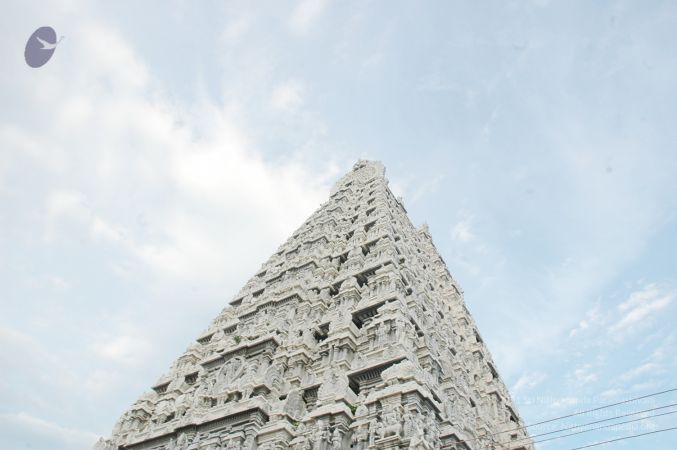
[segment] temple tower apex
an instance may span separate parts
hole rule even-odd
[[[533,444],[474,322],[465,305],[462,292],[434,246],[427,226],[413,227],[400,200],[392,195],[381,162],[360,161],[334,185],[330,196],[259,269],[215,319],[176,360],[168,371],[119,418],[110,439],[100,439],[95,450],[303,449],[328,450],[394,449],[533,450]]]

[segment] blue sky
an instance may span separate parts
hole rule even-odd
[[[675,387],[677,308],[677,126],[677,5],[667,1],[268,2],[87,2],[67,0],[7,3],[0,19],[0,284],[0,447],[7,449],[88,449],[98,435],[108,435],[117,417],[158,378],[285,238],[327,197],[332,183],[359,158],[383,160],[393,191],[402,196],[414,224],[428,223],[437,247],[465,292],[466,301],[527,424]],[[677,414],[635,423],[633,428],[595,432],[542,444],[538,448],[556,450],[677,425]],[[65,36],[48,65],[32,70],[23,61],[24,42],[38,26],[49,25]],[[671,450],[677,437],[674,431],[615,444],[607,448]],[[677,402],[673,393],[610,410],[620,414]],[[534,432],[575,424],[571,419]]]

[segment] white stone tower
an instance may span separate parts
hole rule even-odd
[[[403,205],[389,190],[382,163],[361,161],[333,187],[330,198],[279,248],[169,370],[118,421],[109,440],[99,440],[96,449],[210,450],[223,449],[381,449],[532,450],[533,446],[463,300],[463,295],[434,246],[426,226],[416,229],[409,220]]]

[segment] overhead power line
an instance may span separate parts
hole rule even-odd
[[[604,409],[611,407],[629,403],[635,401],[651,397],[660,395],[671,392],[677,391],[677,388],[673,388],[671,389],[662,391],[638,397],[615,403],[570,414],[539,422],[527,425],[519,428],[527,428],[559,420],[566,418],[588,413]]]
[[[626,421],[606,425],[590,429],[539,440],[532,441],[533,437],[543,436],[584,427],[621,418],[648,412],[664,409],[668,407],[677,406],[677,402],[673,404],[649,409],[618,416],[574,426],[560,429],[545,433],[538,434],[506,442],[504,445],[512,445],[529,442],[537,443],[555,440],[566,437],[585,433],[624,424],[640,421],[650,418],[673,414],[677,413],[677,410],[664,413],[650,415]],[[488,448],[479,449],[482,450],[492,450]]]
[[[586,423],[563,428],[557,430],[531,435],[528,437],[510,441],[510,443],[513,443],[530,440],[536,437],[549,435],[565,431],[571,430],[614,420],[635,415],[659,410],[675,406],[677,406],[677,403],[673,403],[667,405],[633,412]],[[617,424],[611,424],[607,426],[619,425]],[[644,419],[642,418],[633,420],[634,421]]]
[[[555,440],[585,433],[595,431],[620,425],[626,424],[643,420],[677,413],[677,410],[668,412],[646,416],[630,420],[602,426],[580,431],[575,432],[540,440],[533,441],[533,443],[538,443]]]
[[[572,448],[567,450],[579,450],[597,446],[606,444],[625,440],[658,433],[665,432],[677,429],[677,425],[676,427],[672,427],[634,435],[627,436],[610,440],[594,443],[587,445],[579,447]]]
[[[569,414],[538,422],[510,429],[503,430],[485,435],[482,437],[496,436],[504,433],[515,432],[539,425],[592,412],[601,410],[624,404],[677,391],[677,387],[641,396],[610,404]],[[619,416],[609,419],[588,423],[580,426],[590,425],[627,416],[643,412],[647,412],[652,410],[665,408],[671,405],[661,407]],[[546,433],[535,435],[536,436],[541,436],[571,429],[574,427],[570,428],[566,428]],[[481,438],[473,438],[471,439],[458,441],[460,443],[467,443],[475,441]],[[531,438],[525,438],[520,440],[526,440]]]

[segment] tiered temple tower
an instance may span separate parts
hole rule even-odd
[[[168,371],[118,421],[109,440],[99,440],[95,449],[213,450],[220,449],[383,449],[532,450],[533,445],[463,300],[463,294],[434,246],[426,226],[414,228],[403,205],[389,190],[382,163],[361,161],[333,187],[330,198],[279,248]]]

